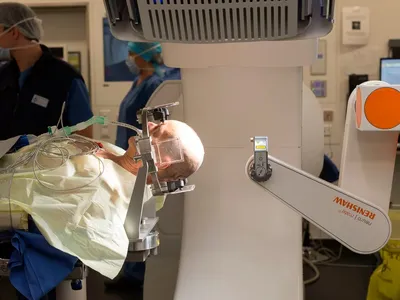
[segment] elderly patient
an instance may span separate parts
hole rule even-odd
[[[96,153],[79,153],[88,148],[87,144],[96,145],[92,140],[78,136],[59,140],[56,145],[49,135],[45,134],[16,152],[4,155],[0,160],[0,169],[4,170],[8,166],[28,157],[27,162],[5,173],[0,173],[0,211],[7,212],[11,204],[13,214],[23,211],[27,214],[31,215],[37,226],[50,245],[62,251],[78,258],[89,267],[112,279],[119,273],[126,258],[129,242],[124,229],[124,223],[135,181],[141,163],[131,160],[136,152],[136,147],[133,139],[129,141],[129,148],[127,152],[113,145],[101,142],[104,148]],[[149,123],[150,133],[155,144],[171,139],[179,138],[183,159],[174,164],[168,163],[168,154],[161,158],[165,163],[159,166],[159,178],[163,181],[175,180],[188,177],[198,170],[203,161],[204,149],[201,141],[193,129],[179,121],[167,121],[161,124]],[[60,164],[60,156],[54,161],[50,155],[58,152],[67,160]],[[152,198],[151,189],[146,188],[144,198],[144,202]],[[44,143],[50,143],[45,147],[39,148]],[[37,155],[29,155],[40,149]],[[15,224],[21,219],[17,216]]]

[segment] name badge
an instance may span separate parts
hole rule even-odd
[[[32,99],[31,103],[35,104],[44,108],[47,108],[49,101],[49,100],[41,96],[35,94]]]

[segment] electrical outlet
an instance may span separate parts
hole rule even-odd
[[[325,124],[324,127],[324,136],[327,137],[331,136],[332,132],[332,125],[329,124]]]
[[[99,115],[103,117],[108,117],[110,113],[110,110],[100,110]]]
[[[324,122],[333,122],[333,118],[334,112],[331,110],[324,110],[323,112],[323,116]]]

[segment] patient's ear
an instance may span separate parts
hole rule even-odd
[[[157,167],[159,170],[164,170],[168,168],[170,165],[171,167],[171,163],[169,162],[161,162],[163,163],[159,163],[158,162]]]
[[[163,156],[161,159],[162,161],[157,163],[157,166],[159,170],[164,170],[168,168],[170,165],[171,167],[171,158],[167,156]]]
[[[152,132],[157,126],[157,124],[153,122],[148,122],[148,126],[149,132]]]
[[[135,142],[135,138],[134,137],[130,137],[132,138],[129,138],[128,143],[128,148],[126,152],[126,155],[128,155],[128,157],[133,158],[136,154],[137,156],[137,150]]]

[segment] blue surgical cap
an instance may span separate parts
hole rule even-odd
[[[162,51],[160,43],[152,43],[134,42],[130,42],[129,41],[128,46],[129,51],[133,52],[143,58],[145,61],[150,62],[156,54],[160,54]]]

